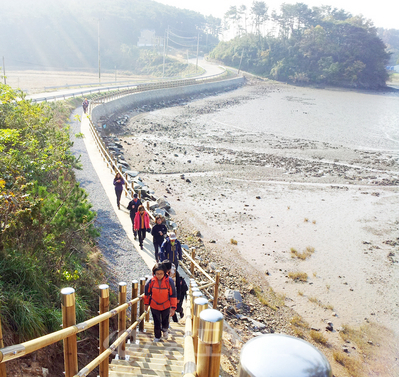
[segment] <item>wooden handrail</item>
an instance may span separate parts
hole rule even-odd
[[[150,308],[148,308],[147,312],[145,312],[141,315],[137,321],[136,321],[118,337],[112,345],[106,350],[88,364],[77,373],[74,377],[79,377],[86,376],[92,371],[103,361],[113,353],[120,345],[124,343],[128,336],[130,336],[133,330],[144,320],[146,315]]]
[[[88,329],[101,322],[114,316],[120,312],[126,309],[141,299],[137,296],[136,298],[106,313],[97,316],[73,326],[54,332],[32,340],[19,344],[0,349],[0,363],[15,359],[33,352],[57,342],[63,340],[72,335],[77,334]]]
[[[196,266],[198,270],[204,274],[207,278],[209,280],[214,283],[215,281],[209,274],[205,272],[203,268],[199,266],[199,264],[190,256],[188,252],[183,249],[182,250],[183,254],[185,255],[188,260]]]

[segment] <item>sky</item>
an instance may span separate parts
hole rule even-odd
[[[327,5],[344,10],[354,15],[358,15],[362,14],[366,19],[371,19],[376,27],[382,27],[386,29],[399,29],[399,0],[327,0],[323,1],[313,0],[263,0],[269,8],[269,15],[273,9],[278,11],[282,3],[293,4],[300,2],[304,3],[310,7],[316,6]],[[221,19],[231,5],[235,6],[246,5],[249,9],[252,4],[253,0],[155,0],[161,3],[198,12],[205,15],[212,15]]]

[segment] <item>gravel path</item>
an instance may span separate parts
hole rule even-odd
[[[127,282],[129,287],[131,281],[143,277],[151,272],[148,267],[135,249],[118,219],[94,169],[85,146],[83,139],[76,138],[74,135],[80,132],[80,121],[74,119],[76,115],[82,116],[82,108],[76,108],[70,117],[71,139],[74,143],[71,149],[73,154],[78,157],[79,155],[82,170],[75,170],[76,178],[81,187],[85,189],[89,196],[88,198],[92,205],[92,208],[97,214],[95,225],[100,230],[101,234],[98,240],[98,245],[109,267],[108,276],[108,283],[112,289],[117,290],[117,284],[122,281]]]

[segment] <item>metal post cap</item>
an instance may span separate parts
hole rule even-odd
[[[240,362],[239,377],[293,377],[332,377],[332,371],[329,363],[325,356],[311,344],[303,340],[288,335],[280,334],[266,334],[254,338],[249,341],[243,346],[240,357]]]
[[[62,300],[62,305],[65,307],[69,307],[75,305],[75,289],[71,287],[66,287],[61,290]]]
[[[200,291],[196,291],[192,294],[194,301],[195,299],[196,298],[203,296],[203,295]]]
[[[127,291],[127,283],[125,282],[120,282],[119,285],[119,292],[124,293]]]
[[[192,287],[192,291],[195,292],[199,291],[201,290],[197,287]]]
[[[207,309],[208,307],[208,301],[207,299],[203,297],[199,297],[194,300],[194,314],[197,318],[199,316],[200,312]]]
[[[198,336],[201,341],[207,344],[217,344],[221,342],[223,331],[223,322],[224,316],[220,311],[213,309],[206,309],[200,312],[200,321],[198,333]]]
[[[99,286],[100,292],[100,296],[101,298],[105,298],[109,297],[109,286],[106,284],[102,284],[100,285]]]

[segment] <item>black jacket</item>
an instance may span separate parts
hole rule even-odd
[[[152,229],[151,232],[151,233],[153,237],[153,241],[157,243],[158,245],[162,245],[163,242],[167,232],[167,227],[163,224],[155,224]],[[162,235],[159,234],[160,231],[164,234]]]

